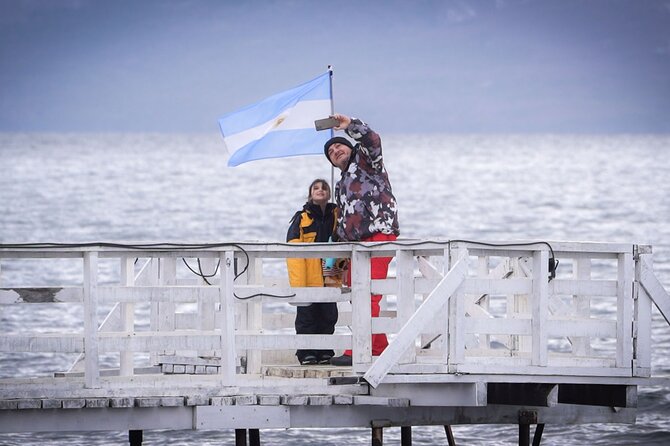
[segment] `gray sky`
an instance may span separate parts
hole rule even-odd
[[[331,63],[334,67],[335,110],[357,116],[386,132],[514,133],[529,132],[621,133],[670,133],[670,0],[594,0],[314,1],[254,1],[0,0],[0,131],[185,132],[217,132],[217,117],[317,76]]]

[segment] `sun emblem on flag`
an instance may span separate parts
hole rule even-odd
[[[281,115],[277,117],[272,127],[272,128],[276,128],[278,127],[285,121],[286,117],[285,115]]]

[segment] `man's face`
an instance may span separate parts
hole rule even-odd
[[[347,163],[351,155],[351,149],[348,145],[337,142],[331,145],[328,149],[328,157],[331,162],[342,171],[347,168]]]

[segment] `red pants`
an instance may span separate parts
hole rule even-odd
[[[386,279],[389,265],[393,257],[373,257],[371,260],[371,279]],[[372,333],[372,356],[379,356],[388,345],[386,334],[376,334]],[[371,294],[371,313],[372,317],[379,317],[380,311],[380,302],[383,295],[375,294]],[[397,239],[397,235],[377,233],[370,237],[360,240],[365,242],[370,241],[393,241]],[[347,282],[351,284],[351,267],[347,274]],[[343,354],[351,357],[352,351],[347,349]]]

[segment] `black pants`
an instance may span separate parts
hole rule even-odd
[[[333,302],[330,303],[314,303],[307,306],[301,306],[297,307],[297,313],[295,321],[296,334],[333,334],[338,315],[337,304]],[[305,357],[310,355],[315,356],[318,360],[326,356],[334,356],[334,350],[297,350],[296,355],[301,363]]]

